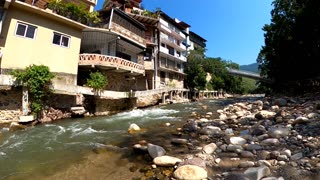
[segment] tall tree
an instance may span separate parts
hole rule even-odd
[[[199,90],[204,90],[206,86],[206,73],[203,68],[202,64],[203,58],[203,54],[204,54],[202,49],[198,50],[194,50],[190,51],[190,54],[188,55],[187,62],[186,71],[185,69],[186,77],[185,82],[187,87],[192,90],[198,89]]]
[[[317,62],[320,57],[320,21],[315,19],[320,19],[320,0],[274,0],[273,3],[274,8],[271,12],[272,18],[271,23],[263,27],[265,39],[265,44],[262,48],[256,61],[260,63],[261,75],[266,76],[274,82],[270,87],[276,91],[291,88],[295,90],[300,90],[299,87],[303,88],[307,85],[319,85],[317,77],[319,77],[320,73],[317,66]]]

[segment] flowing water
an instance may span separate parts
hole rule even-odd
[[[68,119],[57,121],[53,123],[40,125],[11,133],[7,128],[0,129],[0,179],[127,179],[130,177],[139,176],[139,171],[128,170],[138,163],[139,159],[133,159],[123,153],[117,151],[101,153],[98,151],[100,147],[118,148],[119,150],[130,149],[126,153],[130,152],[132,145],[136,143],[141,139],[160,145],[169,138],[170,133],[180,126],[188,119],[190,114],[194,111],[202,113],[209,112],[216,112],[217,108],[229,102],[226,100],[206,100],[199,103],[194,103],[174,104],[165,106],[133,110],[106,117],[96,117],[76,119]],[[137,123],[143,130],[140,134],[134,135],[128,134],[127,129],[131,123]],[[171,123],[170,127],[165,126],[165,123]]]

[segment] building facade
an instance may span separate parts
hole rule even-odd
[[[0,69],[0,82],[1,100],[0,113],[2,118],[16,118],[21,115],[28,113],[27,95],[23,95],[22,89],[12,87],[12,81],[10,81],[10,72],[14,70],[22,70],[31,65],[44,65],[49,67],[50,71],[54,73],[55,77],[53,81],[53,86],[73,86],[77,84],[78,66],[80,49],[82,34],[82,30],[87,26],[75,21],[57,14],[45,7],[48,1],[31,1],[7,0],[1,3],[0,14]],[[57,106],[61,108],[72,106],[76,104],[75,94],[71,95],[57,95],[52,103],[53,106]],[[91,2],[87,9],[89,11],[91,6],[96,4]]]
[[[189,42],[188,38],[189,32],[189,25],[183,22],[176,19],[173,19],[163,12],[160,12],[160,18],[158,26],[159,32],[159,47],[158,60],[157,67],[158,65],[157,82],[158,82],[156,88],[160,88],[165,85],[166,86],[178,88],[183,88],[183,82],[185,74],[184,71],[187,60],[187,46],[182,42]]]

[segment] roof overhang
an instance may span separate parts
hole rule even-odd
[[[138,42],[134,40],[130,39],[127,39],[129,38],[121,34],[111,30],[112,29],[96,28],[92,27],[88,27],[84,29],[83,32],[96,32],[105,33],[107,34],[119,36],[121,39],[127,42],[138,46],[142,48],[146,48],[146,45]]]

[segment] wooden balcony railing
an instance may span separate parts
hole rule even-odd
[[[143,65],[135,63],[131,61],[126,60],[118,57],[104,55],[96,54],[80,54],[79,65],[80,66],[89,66],[87,65],[94,66],[92,65],[96,66],[109,67],[123,70],[138,74],[143,74],[145,73],[145,69]]]

